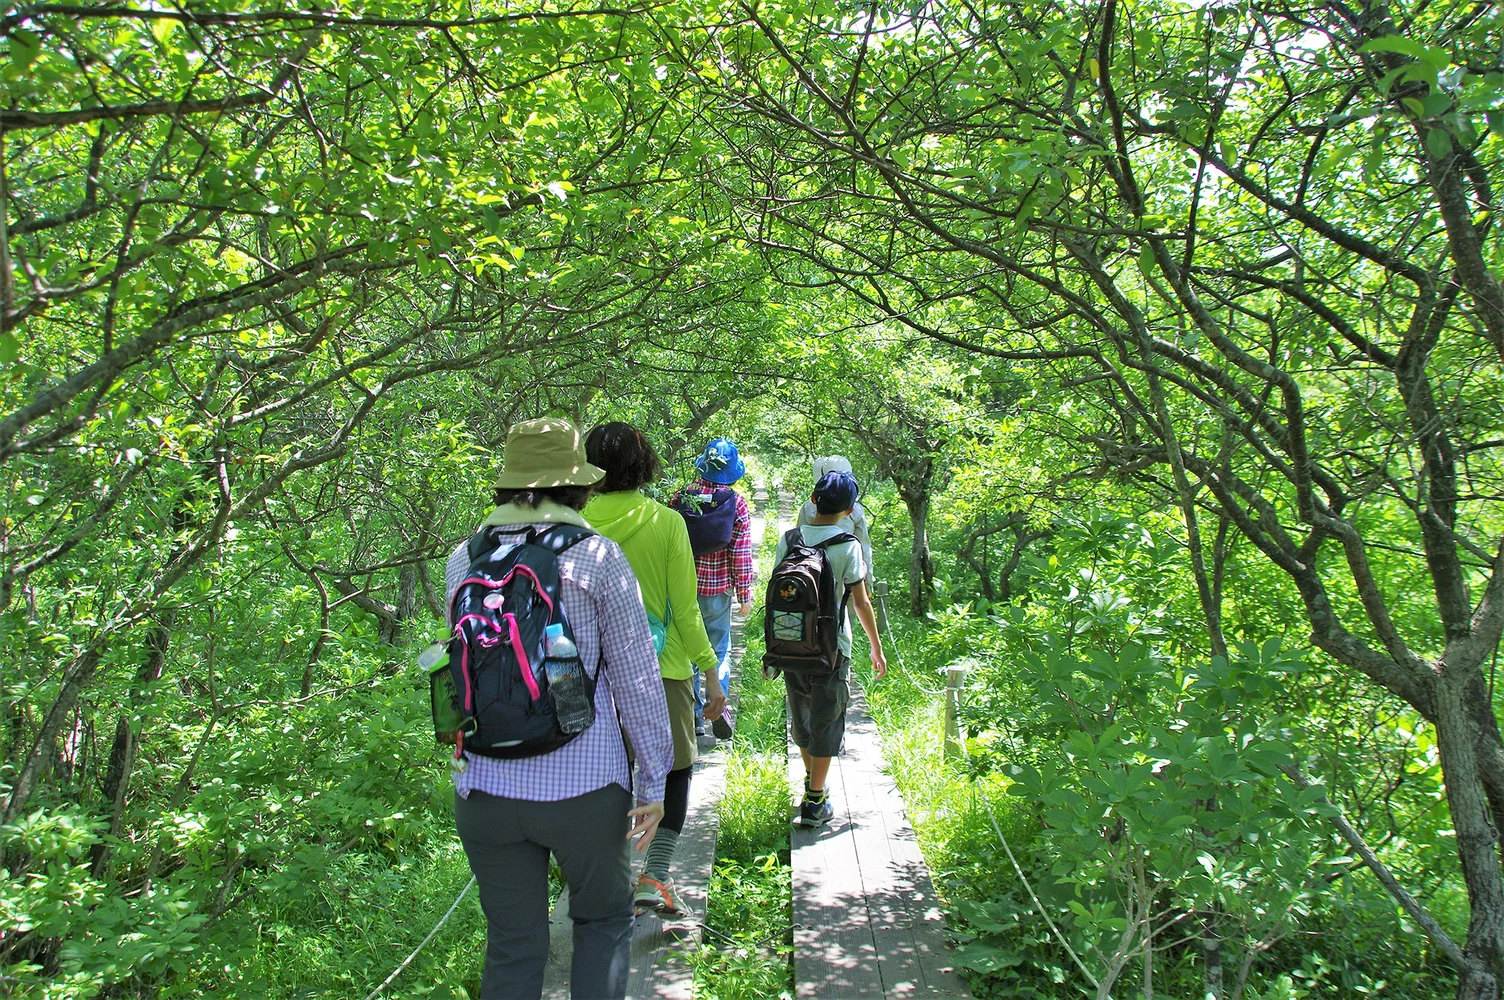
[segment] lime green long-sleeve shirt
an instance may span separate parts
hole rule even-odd
[[[662,677],[682,681],[692,676],[692,662],[713,673],[718,662],[707,635],[698,605],[696,572],[687,531],[682,517],[676,512],[631,490],[597,495],[591,499],[581,513],[595,530],[621,547],[638,580],[645,608],[662,620],[669,620],[665,647],[658,660]]]

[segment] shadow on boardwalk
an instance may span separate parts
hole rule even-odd
[[[853,683],[843,754],[833,761],[828,786],[837,817],[829,826],[814,831],[796,827],[792,839],[795,970],[798,998],[970,997],[965,981],[952,970],[945,944],[943,914],[895,783],[882,769],[881,742],[859,687]],[[791,747],[789,766],[792,787],[802,787],[803,767],[797,749]]]

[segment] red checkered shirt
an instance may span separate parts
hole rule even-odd
[[[695,556],[698,585],[697,594],[701,596],[715,596],[735,588],[738,601],[744,604],[750,602],[753,579],[753,546],[750,511],[745,499],[732,489],[736,513],[730,545],[727,549]],[[701,478],[698,482],[685,489],[681,493],[707,493],[730,488]]]

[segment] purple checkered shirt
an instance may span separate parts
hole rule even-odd
[[[622,732],[631,741],[638,764],[634,796],[641,802],[661,802],[673,752],[664,689],[636,578],[617,543],[596,535],[576,543],[560,556],[561,601],[583,664],[600,664],[595,699],[596,723],[564,747],[537,757],[504,760],[469,755],[469,767],[454,774],[454,788],[464,798],[474,789],[500,797],[537,801],[556,801],[581,795],[614,783],[628,788],[628,763]],[[446,603],[447,607],[469,567],[465,543],[459,544],[446,563]],[[531,524],[542,531],[570,518],[555,515],[550,521]]]

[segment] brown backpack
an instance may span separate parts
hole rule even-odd
[[[767,585],[765,604],[765,652],[763,658],[764,675],[771,677],[782,671],[793,673],[834,673],[839,663],[838,643],[846,611],[846,599],[836,600],[836,584],[826,550],[829,546],[857,540],[851,534],[842,532],[815,544],[805,542],[799,528],[795,526],[784,536],[786,554],[774,569]]]

